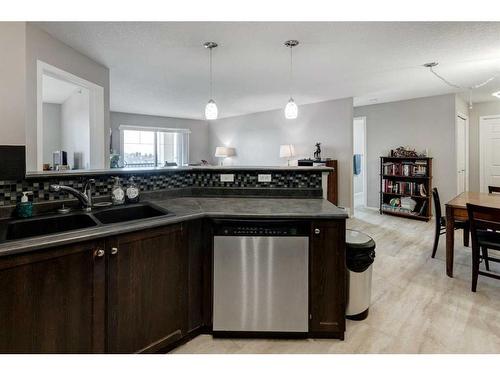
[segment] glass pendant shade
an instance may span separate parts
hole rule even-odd
[[[205,108],[205,116],[207,120],[216,120],[218,116],[218,109],[216,104],[214,100],[212,99],[210,99]]]
[[[298,115],[298,108],[296,104],[293,99],[294,98],[290,98],[285,108],[285,115],[286,119],[296,119]]]

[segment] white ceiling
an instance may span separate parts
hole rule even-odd
[[[219,46],[214,52],[215,99],[219,108],[219,116],[225,117],[284,107],[289,97],[288,80],[289,51],[282,43],[288,39],[298,39],[301,44],[294,49],[294,83],[293,96],[298,104],[302,104],[352,96],[356,106],[460,91],[447,86],[422,67],[423,62],[437,61],[441,64],[435,69],[449,80],[465,86],[470,86],[500,72],[500,23],[359,22],[161,22],[50,22],[36,24],[58,39],[110,68],[111,110],[158,115],[201,119],[208,96],[208,53],[201,45],[206,41],[217,41]],[[498,100],[490,94],[500,90],[500,77],[474,93],[474,102]]]
[[[61,104],[63,103],[72,95],[78,90],[82,88],[69,82],[55,78],[51,76],[44,74],[42,78],[42,99],[44,103]]]

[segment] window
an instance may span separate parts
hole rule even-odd
[[[169,163],[174,163],[179,166],[188,164],[189,134],[189,130],[183,129],[174,129],[152,128],[128,126],[120,125],[121,149],[121,153],[126,167],[162,167]]]

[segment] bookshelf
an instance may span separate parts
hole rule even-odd
[[[426,157],[380,157],[380,214],[384,214],[418,220],[429,221],[432,215],[431,202],[432,192],[432,158]],[[391,205],[391,202],[397,201],[401,202],[399,206]]]

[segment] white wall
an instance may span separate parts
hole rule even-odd
[[[323,159],[327,157],[338,160],[339,170],[339,205],[346,207],[351,207],[352,193],[352,164],[353,102],[351,97],[345,99],[335,100],[299,106],[299,117],[295,120],[286,120],[282,109],[257,113],[241,116],[226,118],[209,122],[210,134],[209,150],[212,160],[216,161],[213,155],[217,146],[235,147],[236,156],[232,157],[232,164],[237,165],[250,165],[267,166],[286,165],[286,160],[280,159],[279,154],[279,144],[294,144],[297,158],[312,157],[315,149],[315,142],[321,142]]]
[[[104,130],[105,160],[109,160],[109,73],[109,69],[66,45],[30,23],[26,23],[25,29],[26,49],[26,59],[17,62],[26,68],[26,86],[25,91],[26,99],[26,122],[27,170],[36,170],[36,153],[37,143],[36,139],[37,115],[37,59],[98,85],[104,87]]]
[[[90,166],[90,129],[89,106],[89,90],[83,89],[74,93],[61,105],[61,149],[67,152],[68,162],[71,168],[75,168],[75,162],[74,158],[76,153],[79,155],[80,161],[79,169],[88,169]]]
[[[469,190],[474,191],[480,191],[480,140],[479,135],[480,117],[485,116],[500,115],[500,100],[480,103],[475,103],[469,113],[469,148]]]
[[[418,152],[429,148],[430,155],[433,159],[433,186],[438,187],[442,203],[444,203],[454,197],[456,193],[456,180],[455,127],[456,107],[455,94],[444,95],[358,107],[354,109],[355,117],[366,116],[367,139],[367,193],[368,207],[379,207],[380,176],[380,156],[388,155],[390,149],[400,146],[410,146],[416,148]]]
[[[26,55],[25,30],[25,22],[0,22],[0,117],[1,121],[0,130],[0,145],[25,145],[25,90],[26,76],[24,60]]]
[[[44,146],[43,151],[43,163],[48,163],[52,165],[52,153],[57,150],[61,150],[61,113],[61,104],[47,103],[43,103],[43,142]]]
[[[120,147],[120,140],[119,125],[126,125],[145,126],[156,127],[173,128],[190,129],[191,131],[189,142],[189,158],[190,162],[199,162],[202,160],[210,160],[208,149],[208,126],[206,121],[195,120],[155,116],[118,112],[111,112],[112,144],[113,150],[119,151]]]

